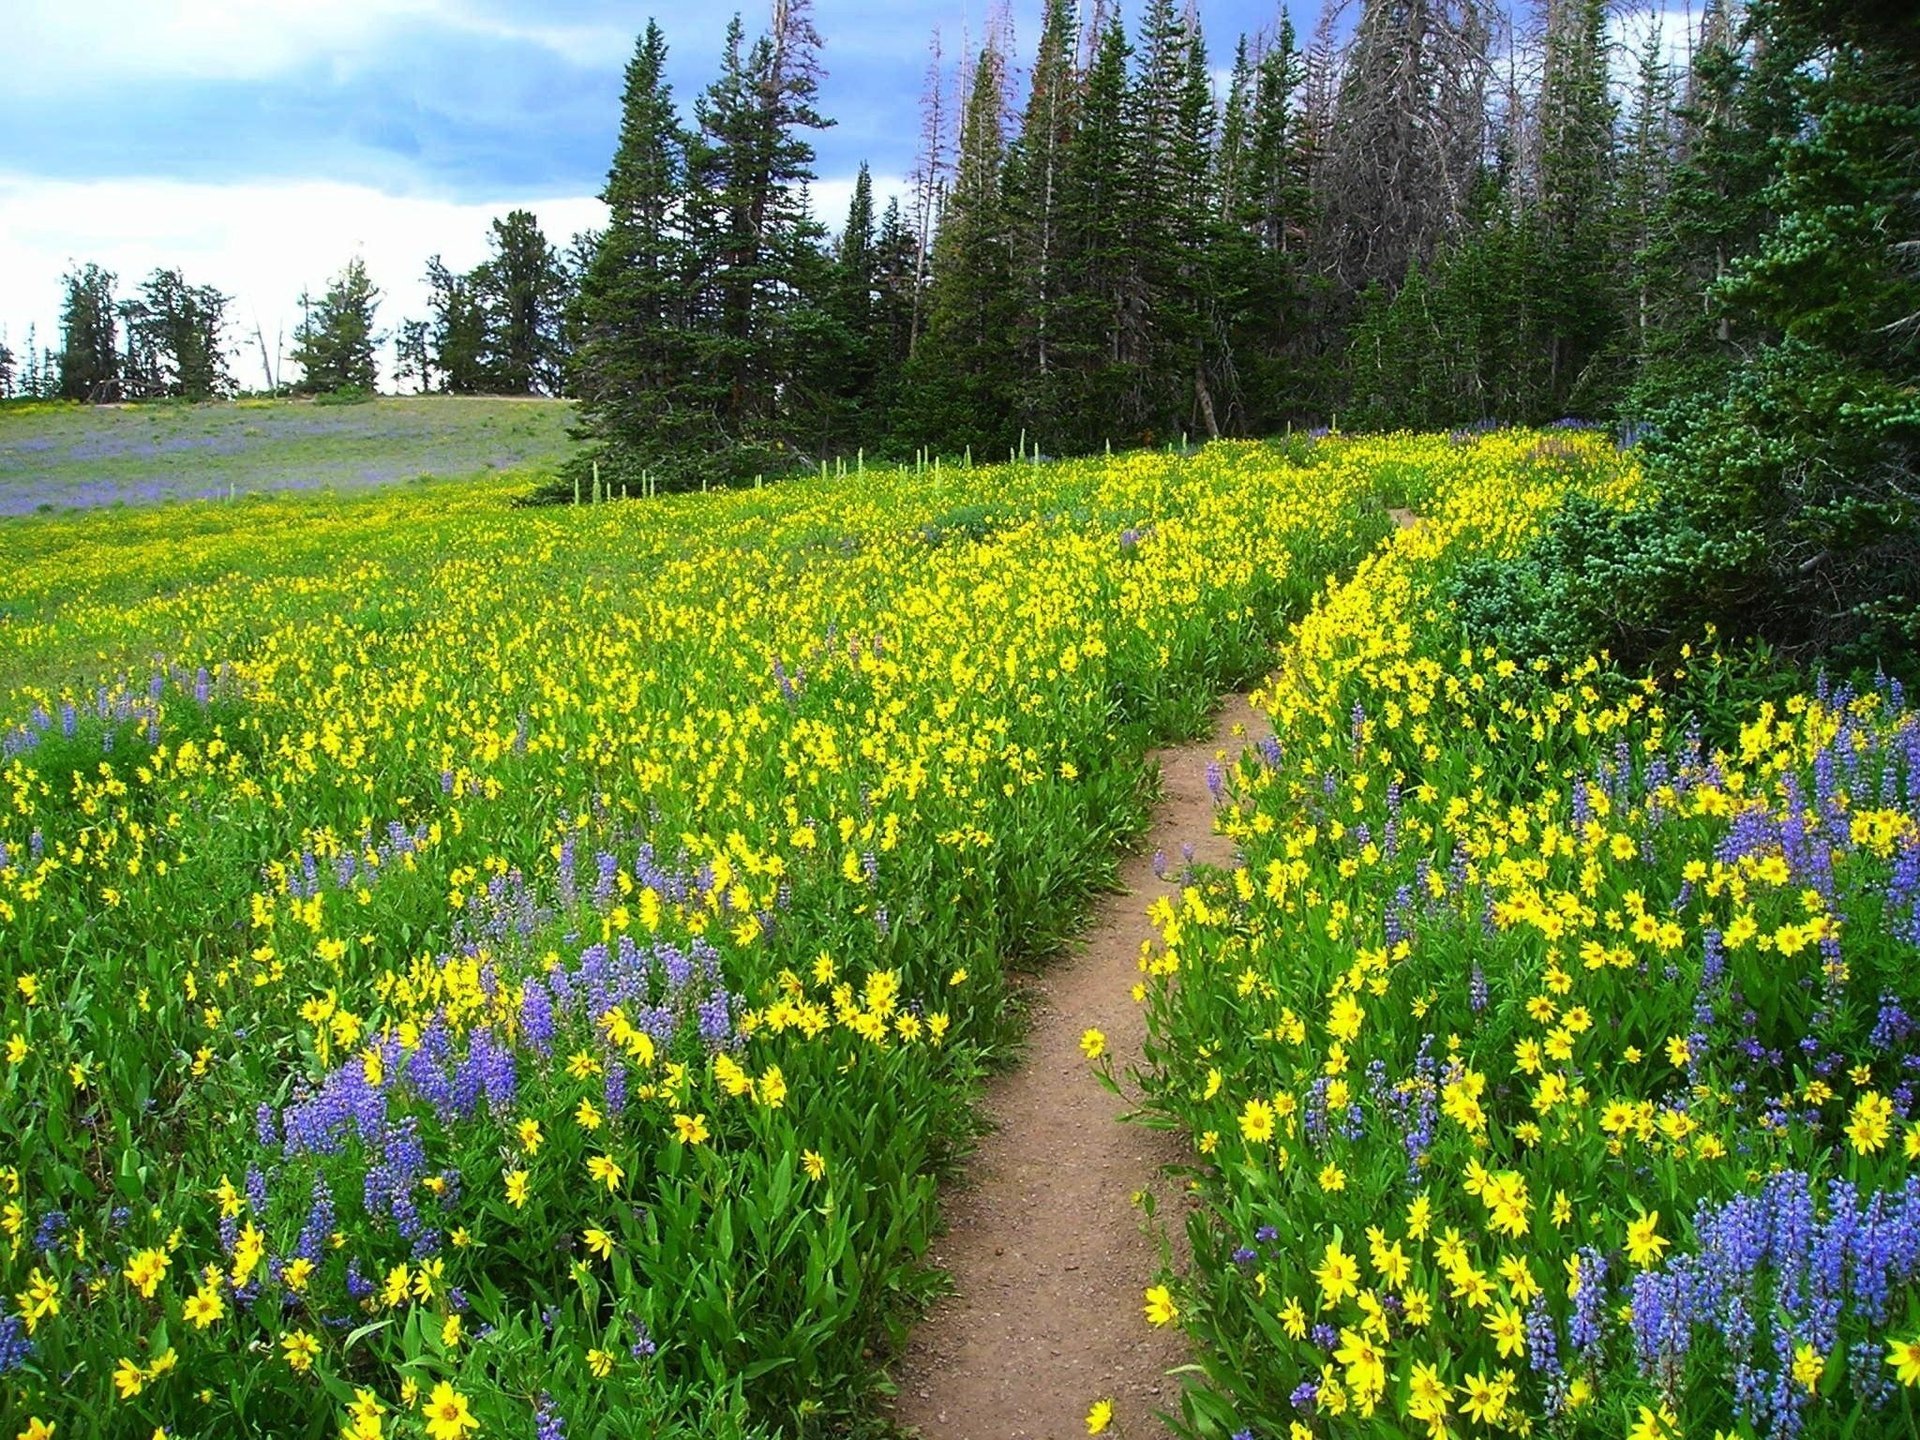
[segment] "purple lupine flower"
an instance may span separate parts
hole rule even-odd
[[[23,1322],[17,1315],[0,1316],[0,1375],[4,1375],[23,1366],[33,1352],[33,1342],[25,1335]]]

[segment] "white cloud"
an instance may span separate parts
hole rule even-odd
[[[554,21],[536,5],[527,19],[480,12],[458,0],[188,0],[99,0],[81,7],[68,0],[15,0],[17,11],[10,19],[16,55],[32,62],[13,66],[8,82],[20,87],[66,85],[73,75],[212,80],[260,79],[318,59],[344,60],[376,51],[397,26],[412,23],[541,46],[578,65],[621,64],[634,41],[623,14],[602,20]]]
[[[17,56],[30,58],[32,64],[11,66],[14,83],[35,84],[35,77],[64,80],[74,73],[212,79],[258,78],[311,58],[348,52],[374,44],[381,28],[406,19],[444,17],[449,9],[444,0],[287,0],[104,0],[82,7],[65,0],[20,0],[12,22]]]

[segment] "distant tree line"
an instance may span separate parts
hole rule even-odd
[[[230,298],[209,285],[190,285],[178,269],[158,269],[130,296],[120,296],[115,273],[89,262],[64,276],[59,347],[42,349],[31,326],[19,357],[0,333],[0,399],[18,396],[103,403],[172,398],[200,401],[230,396],[238,388],[231,369],[238,343],[229,314]],[[426,268],[431,320],[403,320],[395,336],[395,381],[399,386],[453,393],[560,394],[572,341],[569,322],[580,266],[548,243],[531,211],[516,210],[492,223],[490,257],[469,273],[453,273],[435,255]],[[303,291],[289,353],[256,328],[252,337],[269,390],[298,394],[372,393],[380,381],[379,350],[390,337],[376,323],[382,293],[356,256],[316,295]],[[297,378],[282,381],[282,367],[289,359],[300,369]],[[590,236],[575,240],[575,253],[595,243]]]

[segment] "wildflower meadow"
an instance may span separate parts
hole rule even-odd
[[[1466,560],[1511,554],[1568,489],[1631,508],[1643,490],[1636,470],[1588,440],[1544,437],[1356,443],[1351,459],[1394,475],[1423,518],[1319,596],[1257,698],[1274,735],[1219,775],[1220,820],[1244,858],[1231,872],[1198,876],[1163,913],[1139,989],[1153,1031],[1149,1107],[1189,1137],[1197,1193],[1191,1273],[1148,1292],[1145,1318],[1189,1327],[1207,1380],[1185,1398],[1194,1430],[1219,1435],[1746,1437],[1905,1435],[1920,1432],[1920,1174],[1920,979],[1920,724],[1897,681],[1853,690],[1818,680],[1778,695],[1706,634],[1666,674],[1627,676],[1596,655],[1568,669],[1514,659],[1460,623],[1456,581]]]
[[[1784,683],[1706,632],[1662,673],[1514,658],[1461,617],[1463,567],[1516,552],[1569,493],[1632,508],[1647,491],[1634,457],[1591,432],[1547,431],[1238,444],[1063,463],[868,471],[704,495],[526,511],[510,481],[24,520],[0,533],[10,595],[0,618],[0,1434],[32,1436],[811,1436],[871,1426],[889,1357],[939,1279],[927,1261],[941,1182],[965,1162],[979,1080],[1016,1045],[1007,974],[1058,949],[1149,812],[1152,743],[1197,732],[1223,689],[1253,681],[1273,732],[1211,776],[1236,866],[1189,871],[1141,962],[1144,1116],[1184,1137],[1189,1256],[1146,1290],[1137,1324],[1183,1327],[1195,1358],[1176,1421],[1195,1436],[1856,1436],[1910,1433],[1920,1372],[1920,982],[1920,725],[1897,684]]]
[[[1003,964],[1052,949],[1145,811],[1147,741],[1198,724],[1219,687],[1262,670],[1285,617],[1388,530],[1366,468],[1309,445],[989,470],[889,471],[730,493],[542,511],[514,510],[510,484],[27,521],[0,536],[15,587],[0,642],[7,707],[0,855],[0,1122],[5,1311],[0,1328],[0,1433],[425,1436],[818,1433],[840,1427],[872,1394],[877,1353],[924,1293],[937,1178],[967,1144],[971,1084],[1004,1047]]]

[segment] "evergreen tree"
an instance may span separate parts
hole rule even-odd
[[[1538,123],[1540,144],[1535,203],[1540,239],[1538,271],[1533,278],[1535,308],[1547,357],[1545,409],[1559,415],[1583,406],[1590,413],[1604,413],[1616,398],[1618,376],[1596,372],[1617,328],[1616,275],[1611,265],[1614,138],[1614,109],[1609,93],[1605,29],[1605,0],[1555,0],[1550,7]]]
[[[378,379],[376,347],[384,337],[376,331],[374,319],[381,294],[370,279],[363,260],[356,255],[329,284],[328,289],[317,303],[304,291],[301,297],[302,321],[296,332],[292,357],[305,371],[298,388],[307,393],[335,393],[345,390],[374,391]]]
[[[116,304],[123,346],[119,367],[119,391],[121,399],[137,401],[156,398],[166,394],[160,355],[156,343],[156,327],[143,297],[137,294]]]
[[[704,382],[712,421],[723,450],[714,461],[734,477],[785,465],[795,458],[795,438],[813,430],[807,408],[818,398],[801,385],[789,385],[805,355],[801,341],[817,330],[827,267],[820,246],[824,232],[807,208],[815,152],[805,133],[831,124],[817,109],[820,39],[812,23],[810,0],[776,0],[770,30],[748,49],[737,15],[728,29],[721,73],[696,106],[697,132],[687,154],[686,206],[695,279],[692,369]]]
[[[121,397],[117,310],[114,296],[115,276],[98,265],[90,262],[64,276],[65,296],[62,313],[62,336],[58,367],[57,393],[64,399],[88,402],[115,401]]]
[[[1316,223],[1311,184],[1307,109],[1300,99],[1308,74],[1289,15],[1283,10],[1276,36],[1251,68],[1245,142],[1234,189],[1223,298],[1230,306],[1229,346],[1239,377],[1236,429],[1260,433],[1324,414],[1321,346],[1309,312],[1308,244]]]
[[[1009,149],[1005,180],[1005,197],[1013,250],[1014,282],[1020,287],[1021,303],[1017,321],[1021,382],[1018,403],[1022,425],[1037,439],[1059,429],[1053,328],[1063,282],[1060,266],[1065,163],[1074,138],[1078,107],[1074,54],[1077,23],[1073,0],[1047,0],[1028,99],[1018,134]]]
[[[477,394],[488,387],[488,320],[481,285],[475,275],[453,272],[437,255],[428,259],[425,277],[428,289],[430,369],[438,374],[438,388],[449,394]]]
[[[430,321],[410,319],[403,321],[396,332],[395,345],[395,384],[403,388],[411,384],[417,392],[424,393],[431,388],[432,360],[432,334]]]
[[[1723,630],[1759,632],[1780,643],[1836,648],[1843,661],[1869,668],[1881,662],[1920,670],[1920,273],[1909,258],[1920,212],[1920,21],[1812,0],[1773,0],[1750,11],[1749,35],[1776,66],[1796,56],[1791,87],[1802,119],[1783,133],[1775,174],[1756,202],[1779,218],[1749,256],[1735,261],[1714,295],[1766,339],[1733,370],[1721,398],[1709,392],[1668,408],[1652,451],[1674,519],[1714,538],[1712,547],[1693,561],[1692,604],[1710,596]]]
[[[906,443],[921,442],[950,453],[969,448],[983,455],[1003,454],[1016,443],[1015,406],[1018,371],[1017,334],[1018,297],[1014,289],[1010,231],[1003,181],[1003,58],[989,47],[975,64],[953,181],[934,251],[927,328],[910,365],[911,402],[905,415]]]
[[[6,341],[4,332],[0,330],[0,399],[14,398],[16,381],[16,362],[13,352]]]
[[[1134,164],[1128,101],[1128,61],[1132,52],[1117,14],[1097,30],[1093,57],[1082,86],[1078,125],[1062,169],[1060,217],[1061,285],[1053,312],[1054,352],[1063,370],[1051,430],[1061,451],[1097,450],[1106,440],[1127,431],[1131,379],[1128,372],[1137,350],[1139,313],[1129,305],[1135,272],[1130,221]]]
[[[877,438],[891,432],[891,417],[900,403],[903,370],[912,355],[920,269],[919,240],[897,199],[890,199],[879,223],[874,252],[875,293],[869,321],[869,348],[876,375],[870,430]]]
[[[812,390],[819,429],[815,438],[816,452],[822,455],[868,446],[882,438],[875,399],[884,344],[878,325],[881,263],[870,168],[863,162],[858,170],[846,220],[835,245],[825,307],[811,344],[802,349],[802,365]]]
[[[610,211],[607,228],[597,237],[581,278],[575,323],[579,340],[571,361],[571,387],[578,398],[582,435],[599,442],[596,452],[622,470],[655,472],[665,484],[696,482],[697,454],[715,439],[706,415],[712,401],[694,370],[693,310],[687,292],[695,277],[683,206],[688,135],[680,123],[665,74],[667,49],[661,28],[650,20],[626,69],[619,139],[601,198]]]
[[[231,300],[212,286],[191,286],[179,270],[158,269],[143,283],[137,305],[128,311],[129,355],[138,354],[143,379],[140,393],[205,401],[230,393],[234,383],[227,367],[229,350],[225,335],[227,307]]]
[[[1723,387],[1739,358],[1739,319],[1718,288],[1741,255],[1752,252],[1773,222],[1765,191],[1776,161],[1775,146],[1789,140],[1804,117],[1793,77],[1807,55],[1791,33],[1770,33],[1765,5],[1752,6],[1743,18],[1731,14],[1725,0],[1709,0],[1679,115],[1679,154],[1647,242],[1638,259],[1648,290],[1647,354],[1634,383],[1629,407],[1637,416],[1651,416],[1672,399]]]
[[[1656,218],[1666,205],[1674,158],[1676,93],[1672,70],[1666,58],[1661,25],[1650,22],[1637,57],[1633,99],[1627,116],[1615,203],[1618,211],[1617,249],[1611,263],[1627,299],[1625,350],[1634,373],[1646,363],[1652,348],[1656,276],[1647,261],[1656,233]]]
[[[473,273],[469,285],[483,314],[484,330],[482,368],[487,391],[510,394],[555,393],[560,389],[564,357],[563,313],[567,292],[567,280],[559,255],[547,240],[531,211],[517,209],[492,222],[489,258]]]
[[[28,331],[21,373],[20,393],[24,398],[39,399],[48,397],[42,353],[37,343],[37,326],[31,322]]]

